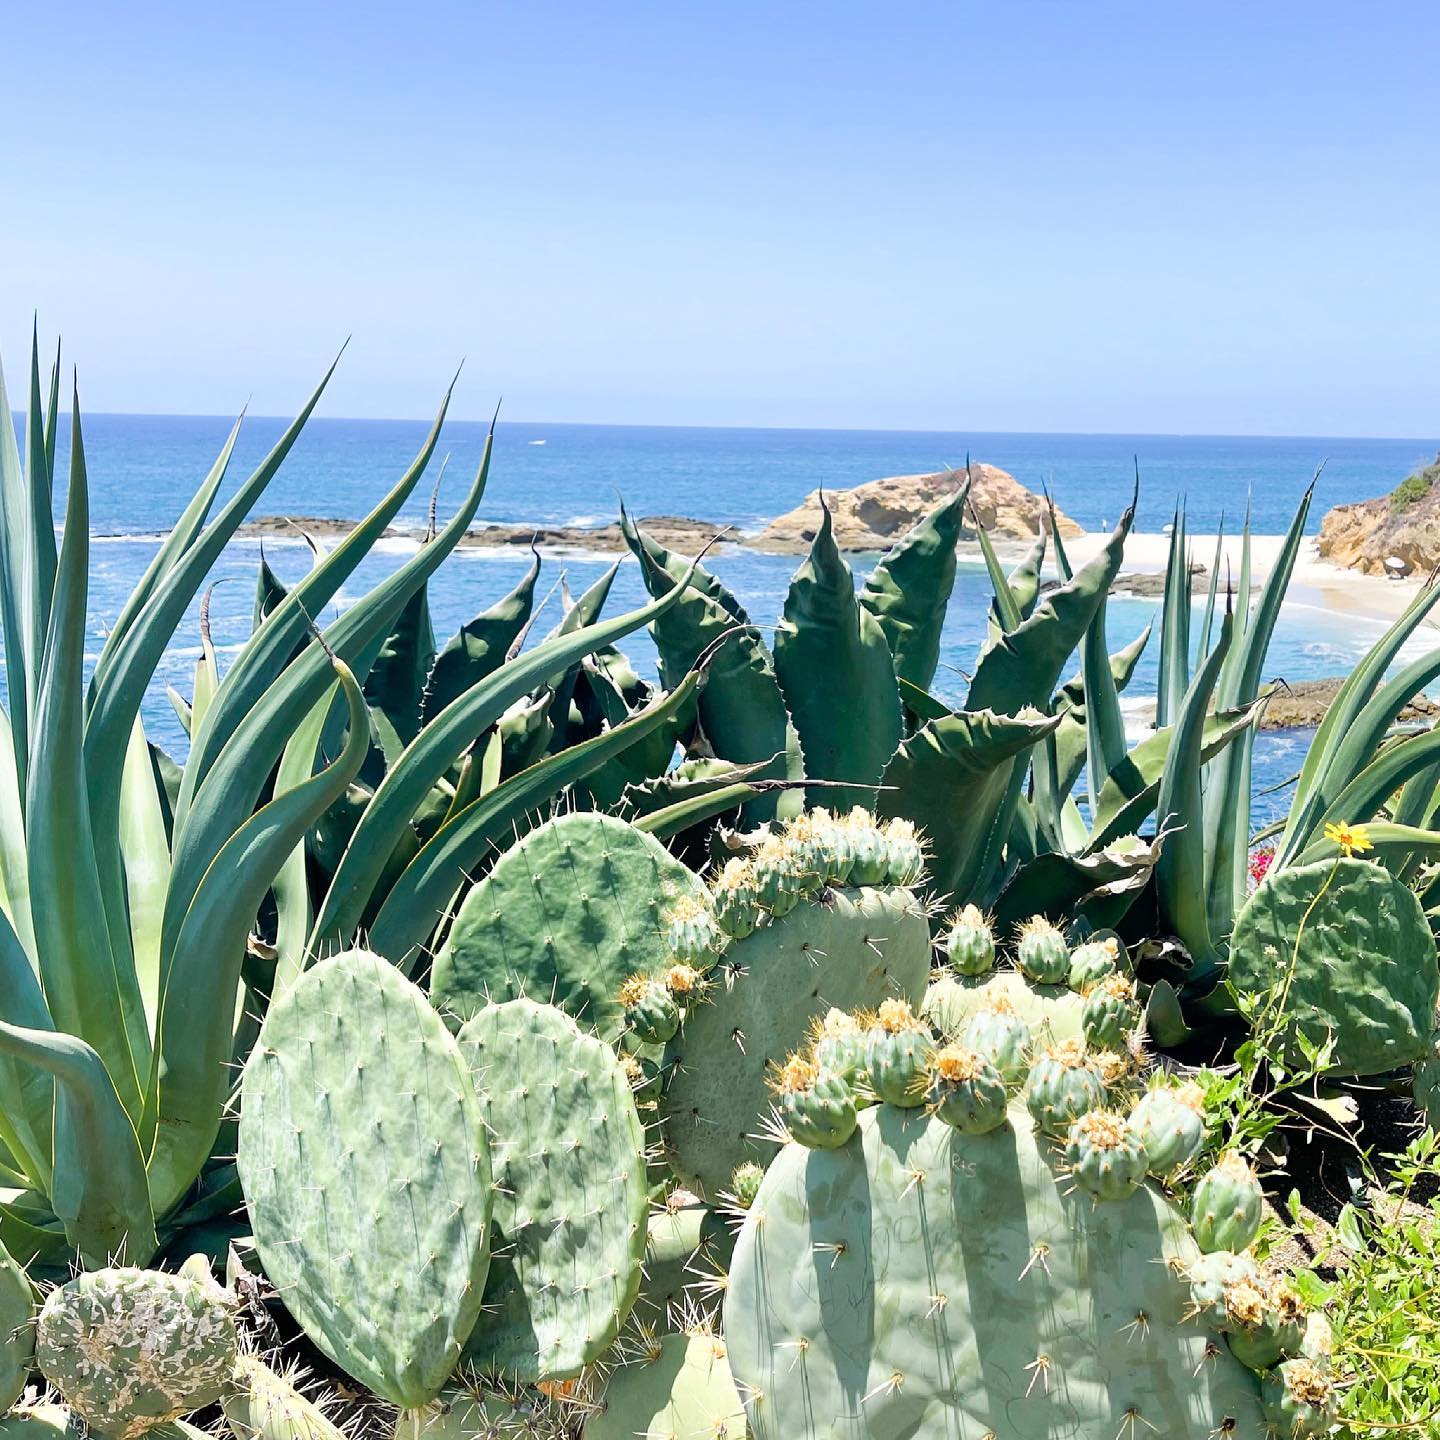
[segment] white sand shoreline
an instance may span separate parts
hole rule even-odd
[[[1386,622],[1399,615],[1423,587],[1424,576],[1393,580],[1364,574],[1335,565],[1319,558],[1317,537],[1307,536],[1303,538],[1286,598],[1286,608],[1309,605],[1333,614],[1348,614]],[[1166,569],[1171,538],[1164,534],[1131,533],[1126,542],[1122,572],[1155,574]],[[1251,535],[1251,582],[1262,583],[1278,562],[1284,543],[1283,535]],[[1064,541],[1072,565],[1084,564],[1098,554],[1108,537],[1098,530]],[[1241,537],[1226,535],[1221,554],[1221,584],[1239,571]],[[1215,561],[1217,537],[1213,534],[1190,536],[1192,560],[1209,568]],[[1440,605],[1422,624],[1440,630]],[[1022,553],[1018,547],[1009,553]]]

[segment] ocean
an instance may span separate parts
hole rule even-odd
[[[1401,440],[716,429],[508,423],[499,423],[482,521],[574,525],[613,520],[621,498],[633,514],[683,515],[751,529],[798,503],[810,490],[977,461],[999,465],[1032,489],[1048,484],[1061,508],[1089,530],[1113,524],[1131,497],[1137,464],[1141,483],[1138,531],[1159,531],[1183,499],[1193,534],[1237,527],[1249,503],[1254,534],[1281,533],[1315,471],[1323,465],[1308,528],[1315,530],[1329,505],[1386,491],[1440,450],[1437,440]],[[84,419],[93,532],[91,618],[95,649],[156,545],[210,467],[231,425],[222,418],[98,415]],[[357,519],[398,479],[424,438],[427,422],[314,419],[254,512]],[[1293,604],[1283,613],[1265,673],[1291,680],[1338,674],[1350,668],[1383,628],[1381,623]],[[509,590],[526,567],[523,554],[463,551],[449,559],[431,585],[431,606],[439,640]],[[962,564],[950,610],[936,691],[958,702],[985,626],[990,589],[982,566]],[[260,540],[232,542],[216,570],[211,626],[222,666],[248,636]],[[716,556],[713,566],[762,626],[774,624],[798,559],[741,552]],[[198,646],[197,614],[191,611],[144,710],[150,737],[178,755],[186,743],[163,686],[189,694]],[[438,501],[441,520],[458,502],[478,462],[486,426],[454,421],[446,427],[431,474],[447,459]],[[1256,790],[1281,783],[1297,769],[1308,737],[1281,733],[1264,737],[1256,761]],[[285,427],[283,419],[248,418],[229,473],[231,485],[247,474]],[[561,576],[577,592],[601,573],[614,557],[567,555],[548,558],[537,594]],[[413,551],[408,541],[386,541],[351,580],[339,603],[351,601]],[[1117,598],[1108,609],[1114,648],[1137,635],[1158,610],[1156,602]],[[310,552],[299,537],[265,539],[265,553],[281,577],[294,578],[308,568]],[[631,561],[614,583],[610,613],[639,603],[643,590]],[[1153,696],[1158,637],[1132,683],[1128,698]],[[422,483],[403,516],[420,524],[430,503],[430,483]],[[647,639],[638,635],[626,647],[644,669],[654,663]],[[1257,804],[1262,816],[1284,810],[1283,791]],[[535,633],[559,619],[553,597]]]

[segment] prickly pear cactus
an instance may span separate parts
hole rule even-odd
[[[611,1346],[640,1286],[648,1206],[644,1136],[628,1080],[613,1051],[556,1008],[519,999],[483,1009],[460,1030],[459,1045],[471,1068],[490,1139],[494,1182],[493,1224],[497,1236],[484,1298],[484,1312],[465,1349],[466,1360],[482,1372],[515,1383],[570,1378]]]
[[[1207,1252],[1224,1251],[1239,1253],[1247,1249],[1258,1233],[1264,1214],[1264,1194],[1256,1173],[1240,1154],[1228,1153],[1196,1183],[1191,1202],[1191,1218],[1196,1240],[1201,1250]]]
[[[1440,1029],[1432,1035],[1425,1057],[1416,1064],[1414,1075],[1414,1097],[1427,1123],[1433,1128],[1440,1129]]]
[[[1287,1060],[1294,1065],[1304,1059],[1294,1038],[1302,1034],[1317,1047],[1333,1037],[1332,1068],[1338,1073],[1360,1075],[1380,1073],[1414,1062],[1426,1052],[1440,991],[1435,943],[1417,896],[1380,865],[1353,857],[1284,869],[1265,878],[1240,911],[1231,940],[1229,980],[1241,993],[1258,998],[1282,988],[1290,1026]],[[1287,986],[1284,978],[1294,959],[1294,973]]]
[[[667,1153],[676,1174],[685,1183],[713,1197],[725,1189],[734,1170],[747,1160],[767,1165],[775,1147],[758,1136],[773,1102],[767,1078],[804,1044],[812,1024],[831,1010],[874,1009],[890,997],[919,1002],[930,968],[929,925],[919,903],[908,889],[860,889],[826,890],[733,944],[712,975],[705,1000],[687,1010],[684,1024],[665,1054],[670,1079],[661,1105]]]
[[[1202,1088],[1192,1082],[1179,1085],[1160,1083],[1147,1090],[1134,1107],[1131,1118],[1142,1139],[1149,1161],[1150,1173],[1161,1179],[1172,1177],[1199,1154],[1207,1135]]]
[[[30,1282],[23,1270],[0,1243],[0,1415],[11,1408],[21,1397],[34,1361],[34,1326],[35,1298]]]
[[[320,1407],[299,1390],[291,1373],[276,1373],[255,1355],[240,1356],[235,1368],[232,1388],[221,1400],[226,1420],[237,1440],[345,1440],[344,1432],[328,1418]]]
[[[462,1386],[450,1388],[423,1409],[401,1413],[393,1432],[393,1440],[571,1440],[574,1432],[566,1406],[535,1390],[497,1391]]]
[[[995,959],[995,946],[993,933],[990,925],[978,907],[972,904],[967,906],[954,917],[945,936],[943,948],[950,965],[957,975],[976,976],[988,974],[993,967]]]
[[[480,1313],[488,1265],[492,1188],[484,1115],[461,1050],[423,994],[383,958],[354,950],[312,966],[270,1009],[244,1073],[238,1161],[255,1240],[267,1276],[312,1341],[345,1371],[397,1406],[419,1406],[439,1393]]]
[[[1001,970],[980,978],[946,974],[931,982],[923,1003],[923,1013],[941,1034],[950,1037],[964,1036],[973,1015],[1001,996],[1026,1023],[1040,1045],[1054,1043],[1082,1035],[1083,997],[1063,985],[1037,986],[1017,970]]]
[[[771,1165],[737,1243],[724,1311],[729,1358],[755,1440],[1112,1440],[1155,1435],[1170,1440],[1259,1440],[1265,1433],[1256,1381],[1192,1315],[1185,1270],[1197,1256],[1183,1218],[1157,1189],[1144,1184],[1125,1199],[1101,1203],[1074,1189],[1059,1152],[1034,1132],[1023,1111],[1012,1107],[1011,1123],[981,1136],[961,1133],[922,1111],[880,1106],[863,1113],[856,1137],[833,1153],[786,1147]]]
[[[735,1239],[724,1214],[705,1206],[689,1204],[660,1209],[649,1216],[642,1285],[633,1314],[642,1324],[665,1329],[682,1329],[685,1317],[702,1308],[715,1278],[726,1272]]]
[[[70,1412],[62,1406],[45,1403],[32,1406],[23,1406],[0,1415],[0,1440],[64,1440],[64,1437],[73,1435]]]
[[[467,1019],[492,1000],[501,1001],[525,994],[554,1003],[611,1042],[622,1032],[623,1020],[616,996],[629,975],[652,975],[669,963],[670,914],[681,897],[704,900],[702,881],[650,836],[619,820],[589,813],[565,816],[538,827],[500,857],[490,872],[467,894],[434,964],[430,993],[437,1008]]]
[[[583,1440],[746,1440],[746,1424],[743,1408],[727,1364],[725,1344],[713,1334],[701,1332],[663,1336],[611,1372],[594,1413],[586,1421]]]
[[[182,1276],[156,1271],[117,1267],[83,1274],[49,1292],[37,1322],[35,1354],[38,1367],[74,1413],[84,1419],[91,1434],[109,1440],[131,1440],[187,1413],[216,1401],[226,1391],[237,1356],[237,1334],[231,1302],[223,1291]]]

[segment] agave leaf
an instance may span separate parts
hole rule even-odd
[[[939,658],[942,631],[956,572],[956,550],[970,489],[968,479],[960,483],[954,494],[934,508],[888,551],[875,566],[860,592],[859,603],[878,621],[894,659],[895,676],[924,690],[931,684]]]
[[[1416,858],[1433,858],[1440,855],[1440,831],[1383,821],[1373,821],[1366,824],[1367,834],[1376,858],[1393,867],[1394,863]],[[1337,848],[1322,836],[1308,845],[1292,864],[1299,865],[1334,858]]]
[[[23,808],[8,714],[0,707],[0,897],[5,915],[14,929],[33,965],[36,961],[37,950],[32,922]]]
[[[978,895],[989,880],[989,855],[1000,847],[990,844],[990,831],[1003,823],[1007,835],[1014,806],[1007,802],[1014,761],[1059,724],[1058,719],[1037,713],[1012,717],[987,711],[963,712],[927,724],[902,742],[884,772],[876,809],[882,817],[904,816],[923,830],[930,847],[928,892],[958,906]]]
[[[382,781],[356,827],[322,905],[311,936],[311,953],[321,953],[322,946],[344,943],[360,923],[371,903],[388,858],[409,830],[411,820],[433,786],[484,731],[494,724],[512,703],[595,649],[610,644],[662,615],[685,591],[678,585],[660,598],[634,611],[568,635],[558,635],[525,652],[463,693],[432,720]]]
[[[1207,779],[1206,847],[1210,889],[1208,899],[1212,934],[1227,935],[1247,892],[1251,818],[1251,780],[1253,732],[1241,735],[1234,746],[1218,759]],[[1313,479],[1291,522],[1276,564],[1267,578],[1253,614],[1249,613],[1250,554],[1248,512],[1242,554],[1239,628],[1232,642],[1232,655],[1222,668],[1216,699],[1220,708],[1235,709],[1253,703],[1259,694],[1261,671],[1304,535],[1304,528],[1314,489]]]
[[[774,671],[804,754],[808,778],[852,782],[856,788],[833,792],[833,803],[847,810],[854,804],[873,809],[873,788],[902,737],[902,715],[893,662],[882,625],[857,601],[852,573],[834,542],[831,512],[822,503],[822,520],[808,557],[793,576],[774,642]],[[820,803],[820,791],[811,791],[811,804]]]
[[[134,967],[149,1026],[153,1035],[158,1013],[161,929],[170,873],[170,851],[165,817],[149,746],[139,716],[133,726],[122,777],[120,841],[123,853]]]
[[[1137,842],[1090,855],[1043,854],[1021,867],[1009,879],[995,902],[992,920],[998,934],[1007,934],[1034,915],[1043,914],[1065,927],[1076,921],[1087,921],[1092,928],[1112,928],[1120,922],[1149,882],[1160,851],[1160,843]]]
[[[1162,921],[1185,946],[1192,959],[1191,981],[1199,985],[1219,970],[1220,958],[1209,925],[1204,825],[1205,801],[1202,779],[1205,720],[1221,666],[1231,643],[1233,618],[1226,613],[1215,649],[1203,662],[1185,694],[1178,711],[1156,802],[1157,825],[1168,834],[1155,870],[1157,893]]]
[[[679,734],[690,718],[691,705],[671,713],[665,723],[648,732],[644,737],[588,773],[583,786],[600,810],[613,810],[628,788],[664,775],[674,755]],[[627,678],[619,665],[598,663],[600,657],[592,657],[582,664],[582,686],[577,686],[577,699],[584,699],[586,709],[593,712],[586,733],[573,737],[571,743],[580,743],[622,725],[652,700],[651,692],[631,670]]]
[[[1211,569],[1197,652],[1201,659],[1208,655],[1216,610],[1219,574],[1224,554],[1224,517],[1222,513],[1217,530],[1216,547]],[[1248,612],[1249,594],[1240,597],[1240,603]]]
[[[712,664],[710,677],[698,703],[699,726],[714,755],[738,764],[781,755],[772,777],[803,778],[800,750],[775,674],[772,657],[756,628],[728,590],[695,563],[693,578],[682,587],[678,573],[687,563],[643,535],[622,509],[621,522],[628,544],[639,560],[645,584],[653,597],[674,593],[676,601],[650,628],[660,657],[661,678],[672,689],[719,636],[728,634],[727,642]],[[776,817],[779,792],[768,791],[747,806],[746,819],[753,825]]]
[[[1175,735],[1175,726],[1153,732],[1137,745],[1106,780],[1093,813],[1091,849],[1102,848],[1127,835],[1135,834],[1155,810],[1160,784]],[[1208,762],[1249,731],[1255,722],[1265,698],[1242,711],[1213,713],[1205,715],[1200,754],[1203,762]]]
[[[1162,728],[1176,722],[1189,682],[1190,646],[1190,622],[1193,603],[1184,510],[1177,507],[1173,516],[1168,553],[1162,615],[1161,642],[1157,688],[1157,727]]]
[[[1022,609],[1021,596],[1017,595],[1004,571],[988,534],[972,506],[971,519],[987,570],[993,591],[993,604],[986,647],[1000,634],[1012,632],[1026,617]],[[967,463],[967,496],[970,482],[970,470]],[[1017,575],[1023,571],[1023,565]]]
[[[665,694],[630,719],[592,739],[539,761],[450,818],[419,852],[390,891],[369,930],[369,945],[408,972],[441,913],[502,836],[509,834],[528,814],[600,765],[664,726],[691,701],[704,676],[695,670],[673,691]]]
[[[402,745],[412,741],[420,729],[422,700],[425,683],[435,659],[435,643],[428,601],[428,586],[422,586],[411,597],[383,642],[374,661],[368,668],[364,688],[368,703],[383,714]]]
[[[129,951],[128,919],[125,926],[125,949],[117,955],[113,950],[85,780],[83,749],[83,685],[89,533],[88,492],[78,399],[72,412],[70,480],[50,630],[38,682],[32,765],[29,774],[26,838],[31,905],[42,981],[55,1025],[92,1045],[110,1071],[115,1090],[128,1112],[138,1117],[142,1075],[149,1062],[150,1034]],[[119,793],[111,801],[118,814]]]
[[[532,614],[535,584],[540,570],[540,557],[536,553],[526,574],[508,596],[464,625],[439,651],[427,681],[422,704],[422,723],[426,724],[470,686],[489,675],[504,662],[507,653],[520,637]]]
[[[422,477],[437,444],[450,398],[448,390],[437,417],[411,466],[378,505],[283,597],[231,666],[205,724],[193,741],[176,815],[177,827],[183,827],[192,799],[226,744],[259,704],[263,695],[308,637],[312,617],[319,615],[375,544]],[[412,592],[416,576],[427,577],[458,540],[451,523],[441,537],[426,545],[358,607],[366,619],[351,625],[365,637],[355,641],[356,652],[379,642],[369,625],[376,614],[385,615],[383,636]],[[479,473],[460,511],[468,524],[485,486],[494,427],[482,455]],[[328,665],[315,664],[315,692],[297,712],[303,714],[329,684]],[[397,591],[402,596],[394,614],[387,613]],[[387,597],[381,605],[366,603],[382,593]],[[358,653],[346,659],[358,664]]]
[[[651,814],[685,805],[689,802],[749,781],[768,767],[764,761],[737,766],[726,761],[710,758],[687,760],[667,773],[627,788],[615,809],[622,817],[642,828],[645,818]]]
[[[1405,642],[1440,600],[1440,585],[1431,584],[1422,589],[1343,682],[1317,730],[1303,764],[1276,857],[1277,866],[1292,863],[1294,854],[1311,839],[1317,828],[1317,819],[1329,806],[1334,796],[1359,773],[1406,702],[1440,672],[1432,663],[1440,654],[1428,655],[1411,664],[1387,685],[1381,685],[1385,674]]]
[[[0,1055],[0,1138],[13,1159],[23,1167],[32,1187],[48,1192],[52,1159],[53,1083],[48,1073],[4,1055]],[[14,931],[5,920],[0,917],[0,1021],[37,1031],[54,1029],[38,979]]]
[[[331,653],[313,642],[262,694],[231,734],[187,811],[183,789],[176,815],[172,883],[168,899],[162,954],[162,977],[178,930],[203,875],[222,846],[252,812],[260,790],[288,740],[313,705],[329,690],[333,670]],[[341,616],[327,630],[324,638],[331,651],[348,665],[357,656],[372,652],[417,588],[425,583],[466,531],[480,502],[488,472],[491,443],[488,438],[477,474],[464,503],[440,534]],[[206,734],[213,734],[240,668],[278,636],[287,651],[289,638],[279,628],[288,609],[343,548],[343,544],[299,583],[230,669],[207,719]],[[203,735],[193,748],[184,776],[189,784]],[[462,745],[431,779],[444,773]],[[410,807],[411,815],[425,797],[422,793]]]
[[[26,535],[30,521],[25,480],[12,420],[13,412],[0,367],[0,457],[0,631],[3,635],[7,692],[16,770],[20,778],[20,795],[26,795],[29,752],[30,717],[33,707],[25,635],[26,602],[25,597]]]
[[[37,325],[32,331],[32,351],[30,377],[30,400],[26,426],[26,488],[29,500],[29,523],[25,528],[28,671],[32,677],[39,673],[49,621],[57,566],[50,459],[47,454],[46,419],[41,390]],[[2,416],[8,424],[9,412],[5,411]]]
[[[1321,840],[1325,825],[1331,823],[1368,824],[1378,815],[1389,798],[1411,777],[1440,762],[1440,729],[1434,729],[1410,737],[1384,749],[1357,775],[1342,788],[1302,837],[1306,850]]]
[[[283,791],[249,817],[224,844],[193,896],[164,976],[156,1058],[149,1085],[146,1132],[155,1134],[148,1165],[156,1214],[167,1214],[191,1185],[211,1153],[230,1086],[234,1013],[247,937],[273,877],[286,856],[357,774],[369,747],[368,714],[360,686],[342,660],[331,661],[348,709],[348,732],[344,748],[332,764]]]
[[[753,784],[740,782],[692,795],[650,812],[632,822],[636,828],[654,836],[657,840],[666,841],[706,821],[743,806],[761,791],[761,786],[773,786],[778,782],[764,781]]]
[[[143,1265],[153,1256],[157,1241],[143,1161],[136,1135],[99,1053],[72,1034],[26,1028],[0,1021],[0,1054],[41,1070],[55,1080],[54,1164],[48,1199],[70,1242],[91,1269],[117,1263]]]
[[[262,463],[223,508],[154,584],[152,593],[125,632],[107,648],[96,673],[85,730],[86,772],[101,845],[111,843],[118,827],[119,780],[128,738],[149,681],[185,612],[221,552],[286,458],[334,371],[338,356],[300,413]]]
[[[1042,524],[1019,564],[1009,574],[1007,584],[1016,601],[1022,620],[1032,614],[1039,597],[1044,563],[1049,538]],[[1057,554],[1057,571],[1061,584],[1072,578],[1067,559],[1061,564],[1061,557]]]
[[[1049,705],[1063,667],[1085,633],[1118,570],[1134,512],[1129,508],[1099,554],[1068,582],[1048,594],[1031,615],[995,642],[979,661],[966,703],[967,710],[989,709],[998,714],[1013,714],[1027,705],[1040,710]]]

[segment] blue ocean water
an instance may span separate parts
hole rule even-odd
[[[1060,507],[1089,529],[1113,523],[1132,494],[1136,462],[1142,479],[1138,531],[1158,531],[1184,497],[1193,534],[1213,531],[1223,515],[1232,526],[1250,503],[1255,534],[1281,533],[1315,470],[1324,462],[1309,529],[1333,503],[1384,492],[1440,449],[1436,440],[980,434],[618,427],[500,423],[481,520],[545,524],[602,522],[614,517],[621,497],[633,513],[686,515],[749,528],[791,507],[817,486],[845,487],[881,476],[963,464],[966,456],[1000,465],[1030,487],[1049,484]],[[231,425],[218,418],[96,415],[84,422],[94,544],[91,608],[95,649],[153,551],[211,465]],[[407,467],[428,429],[424,422],[315,419],[310,424],[254,513],[355,518],[366,512]],[[1293,604],[1282,615],[1266,674],[1294,680],[1341,673],[1353,664],[1384,628],[1379,622]],[[527,560],[513,553],[460,551],[431,583],[431,606],[440,639],[517,583]],[[958,701],[985,628],[990,589],[982,565],[962,563],[950,609],[937,691]],[[211,626],[223,666],[248,636],[259,540],[233,541],[216,567]],[[774,624],[797,559],[742,552],[717,555],[713,566],[761,625]],[[199,641],[193,608],[145,709],[150,736],[179,754],[186,742],[161,687],[189,695]],[[462,422],[447,425],[431,474],[448,457],[438,503],[442,519],[458,501],[478,462],[486,426]],[[1298,767],[1306,736],[1266,736],[1257,757],[1256,789],[1281,782]],[[285,427],[282,420],[247,420],[230,470],[231,487],[254,466]],[[548,558],[539,594],[560,577],[576,592],[603,573],[611,557],[567,555]],[[350,602],[414,551],[410,542],[386,541],[352,579],[339,603]],[[1108,610],[1114,646],[1133,638],[1157,614],[1156,602],[1116,599]],[[310,565],[310,552],[298,538],[265,540],[265,553],[282,577],[294,579]],[[633,562],[626,562],[614,583],[610,613],[641,603],[642,589]],[[1153,697],[1158,645],[1153,641],[1132,685],[1131,697]],[[405,509],[408,519],[422,521],[431,496],[428,480]],[[654,660],[642,634],[625,646],[644,669]],[[552,597],[534,633],[559,620],[559,602]],[[1271,814],[1284,805],[1283,793],[1260,807]]]

